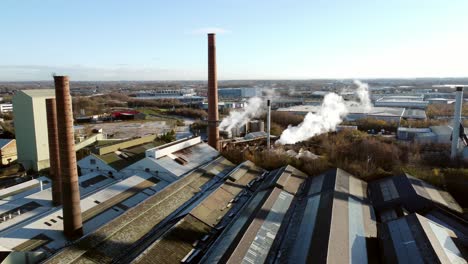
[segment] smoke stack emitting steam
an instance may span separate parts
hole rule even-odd
[[[80,202],[80,192],[79,188],[74,137],[73,124],[72,105],[70,93],[68,76],[54,76],[56,100],[57,122],[59,144],[60,166],[60,174],[62,181],[63,222],[65,236],[70,239],[75,239],[83,236],[82,220]]]
[[[336,126],[342,122],[344,117],[348,114],[350,106],[359,107],[364,113],[368,112],[373,108],[369,96],[368,85],[359,81],[354,81],[354,84],[357,86],[356,93],[359,99],[358,101],[345,101],[342,96],[335,93],[329,93],[325,96],[319,111],[316,113],[309,112],[305,117],[303,122],[297,126],[289,126],[275,143],[278,144],[294,144],[298,142],[303,141],[320,134],[336,130]],[[221,129],[229,131],[234,127],[245,125],[251,119],[260,117],[265,111],[265,101],[258,97],[254,97],[249,99],[243,111],[239,112],[231,111],[229,116],[223,119],[220,125]]]
[[[46,99],[46,111],[48,132],[49,150],[50,172],[52,180],[52,197],[53,205],[57,206],[62,204],[62,185],[60,169],[59,141],[58,136],[57,121],[56,102],[55,98]]]
[[[216,60],[216,52],[215,33],[209,33],[208,36],[208,144],[215,149],[219,150],[219,132],[218,123],[219,119],[218,112],[218,96],[217,83]]]

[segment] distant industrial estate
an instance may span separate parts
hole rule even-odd
[[[463,166],[468,160],[468,139],[465,133],[468,110],[463,107],[464,79],[363,80],[325,80],[217,81],[216,34],[210,33],[208,37],[208,82],[73,82],[73,76],[53,76],[53,83],[35,82],[36,89],[16,89],[4,93],[4,104],[0,104],[3,132],[0,147],[2,182],[0,192],[0,247],[5,263],[408,263],[466,263],[468,258],[468,203],[464,191],[468,190],[468,178]]]

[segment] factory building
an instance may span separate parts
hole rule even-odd
[[[13,104],[3,103],[4,104],[0,104],[0,113],[5,113],[12,112],[13,110]]]
[[[377,107],[394,107],[407,108],[426,109],[429,103],[428,101],[424,101],[424,96],[422,95],[420,96],[385,96],[376,100],[373,104]]]
[[[257,87],[240,87],[238,88],[220,88],[218,91],[220,99],[221,98],[227,98],[231,99],[242,98],[249,98],[258,96],[262,96],[262,89]]]
[[[396,122],[398,123],[403,117],[405,112],[404,108],[378,107],[374,107],[368,112],[364,111],[361,107],[349,106],[349,114],[344,118],[348,121],[353,121],[365,118],[373,118],[381,120]],[[310,112],[312,113],[316,113],[320,110],[321,106],[315,105],[299,105],[286,108],[280,108],[276,111],[281,111],[304,115]]]
[[[49,145],[47,133],[46,112],[46,99],[51,98],[55,98],[55,91],[52,89],[40,89],[36,90],[22,90],[17,92],[13,98],[13,103],[14,121],[17,145],[18,158],[18,162],[22,164],[26,170],[31,169],[37,171],[49,167]]]
[[[205,98],[201,96],[197,96],[194,89],[185,89],[169,90],[164,90],[140,91],[134,94],[134,98],[141,100],[177,100],[185,104],[199,104],[203,102]]]
[[[312,178],[290,166],[270,172],[270,173],[246,206],[240,211],[203,256],[201,263],[239,263],[243,262],[264,263],[308,263],[312,262],[323,263],[348,263],[352,262],[361,263],[371,262],[377,258],[376,223],[373,217],[373,210],[366,195],[366,183],[339,169],[334,169]]]

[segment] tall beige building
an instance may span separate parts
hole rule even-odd
[[[35,90],[23,90],[16,93],[13,98],[13,107],[15,131],[17,144],[18,162],[22,164],[26,170],[31,169],[37,171],[49,167],[49,149],[47,129],[46,106],[45,100],[49,98],[55,98],[55,89],[37,89]]]

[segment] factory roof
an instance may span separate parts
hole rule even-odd
[[[274,239],[277,234],[294,197],[300,186],[307,176],[291,166],[288,166],[271,172],[265,176],[265,180],[258,189],[259,190],[236,216],[234,220],[225,228],[223,232],[203,258],[202,263],[224,262],[239,263],[249,254],[253,262],[264,262],[272,245]]]
[[[404,112],[405,108],[383,107],[372,107],[370,111],[366,112],[366,110],[362,107],[357,106],[352,104],[348,105],[349,114],[365,114],[377,116],[402,116]],[[310,112],[315,113],[321,109],[321,105],[296,105],[298,106],[293,106],[285,108],[280,108],[276,111],[284,111],[293,112],[306,113]]]
[[[268,134],[266,132],[262,131],[257,131],[259,132],[252,132],[245,135],[244,138],[246,140],[250,140],[263,138],[267,137]]]
[[[31,97],[47,97],[47,98],[51,97],[51,98],[55,97],[55,90],[53,89],[33,89],[31,90],[23,90],[19,91]]]
[[[93,261],[97,263],[108,262],[126,257],[140,247],[139,241],[149,234],[157,226],[164,226],[166,218],[175,212],[181,210],[185,204],[195,199],[199,199],[200,191],[208,189],[210,186],[205,185],[213,179],[216,181],[222,178],[234,168],[234,165],[225,159],[220,157],[206,165],[198,168],[186,176],[171,184],[142,202],[133,205],[129,205],[130,209],[120,216],[107,221],[103,226],[74,244],[60,252],[45,263],[64,263]]]
[[[411,212],[415,212],[436,207],[442,207],[456,213],[461,214],[463,211],[461,207],[448,192],[427,183],[426,182],[413,177],[408,174],[390,177],[389,177],[369,183],[369,192],[374,208],[379,211],[402,206]]]
[[[263,171],[249,161],[241,164],[228,175],[225,182],[220,185],[212,192],[207,196],[200,199],[194,203],[193,208],[189,209],[186,215],[182,219],[178,221],[148,248],[142,255],[137,258],[136,263],[178,263],[190,253],[193,259],[198,251],[195,245],[207,241],[212,233],[210,233],[219,222],[223,216],[231,214],[237,207],[241,207],[239,195],[244,196],[248,193],[253,184],[254,180],[259,178]]]
[[[121,149],[103,155],[99,155],[91,154],[102,160],[113,168],[118,171],[140,160],[145,158],[145,151],[149,149],[154,148],[160,144],[156,142],[150,142],[152,143],[147,143],[140,145],[134,146],[129,148]]]
[[[420,128],[404,127],[398,127],[397,131],[399,132],[403,132],[420,133],[431,133],[431,129],[429,128]]]
[[[272,262],[285,263],[306,263],[312,260],[320,262],[343,263],[355,262],[364,263],[377,257],[376,227],[375,218],[366,193],[366,183],[339,169],[330,170],[319,176],[311,178],[292,167],[288,167],[273,171],[265,177],[264,183],[259,187],[257,192],[227,227],[204,256],[202,263],[222,262],[227,263],[239,263],[243,261],[254,263]]]
[[[219,156],[219,152],[218,152],[210,146],[203,142],[201,142],[194,145],[189,146],[179,150],[177,150],[161,157],[155,159],[155,158],[147,156],[141,163],[145,163],[146,167],[151,170],[157,170],[159,166],[163,168],[171,173],[177,177],[181,176],[199,166]],[[137,166],[140,164],[134,164]]]
[[[427,118],[425,110],[419,109],[405,109],[405,110],[403,114],[403,118],[412,119],[425,119]]]
[[[159,180],[148,174],[133,175],[121,181],[117,181],[112,178],[96,174],[89,174],[79,178],[81,199],[80,206],[82,211],[83,227],[85,234],[88,234],[100,226],[121,214],[132,206],[138,203],[157,192],[168,183]],[[63,221],[62,209],[58,207],[46,206],[51,203],[51,189],[49,188],[24,198],[27,199],[26,210],[16,217],[7,220],[6,223],[17,219],[22,220],[13,227],[4,229],[0,238],[0,243],[16,251],[34,251],[43,252],[48,255],[62,248],[68,243],[62,231]],[[13,201],[19,205],[22,199]],[[20,219],[26,215],[29,219]]]
[[[412,214],[386,223],[379,227],[379,231],[381,235],[384,259],[385,263],[465,263],[468,257],[468,253],[466,246],[467,237],[461,237],[450,230],[418,214]]]
[[[366,183],[339,169],[333,169],[312,179],[305,189],[304,198],[297,203],[295,212],[290,220],[286,234],[280,244],[281,254],[277,254],[280,263],[306,263],[310,262],[329,263],[362,263],[371,262],[377,258],[376,224],[373,210],[367,198]]]

